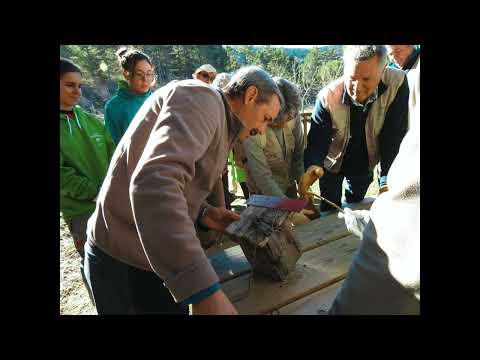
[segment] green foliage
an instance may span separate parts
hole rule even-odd
[[[115,94],[117,81],[123,78],[121,69],[115,55],[116,50],[122,46],[134,47],[146,53],[152,60],[158,77],[154,90],[172,80],[191,78],[194,71],[200,65],[208,63],[214,66],[218,72],[233,72],[242,66],[249,65],[260,65],[273,76],[283,77],[297,84],[300,88],[306,107],[312,104],[318,91],[325,85],[341,75],[343,68],[341,58],[341,47],[337,45],[308,49],[286,49],[269,46],[259,46],[255,47],[250,45],[233,46],[209,45],[60,45],[60,55],[70,59],[76,63],[82,68],[84,80],[83,103],[93,112],[102,113],[106,101]]]

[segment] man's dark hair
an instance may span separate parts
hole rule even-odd
[[[61,57],[60,60],[60,79],[65,73],[70,72],[76,72],[82,74],[82,72],[79,66],[72,62],[71,60],[64,58]]]

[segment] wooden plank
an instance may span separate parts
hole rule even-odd
[[[209,259],[213,267],[220,279],[221,283],[222,283],[238,276],[251,272],[251,267],[240,246],[239,245],[226,249],[220,250],[210,255]]]
[[[345,225],[344,219],[339,219],[336,211],[335,213],[313,220],[309,223],[297,226],[295,228],[296,237],[301,246],[301,252],[305,252],[343,237],[350,235],[350,234]],[[352,210],[363,209],[369,209],[373,202],[374,198],[366,198],[363,202],[348,205]]]
[[[296,226],[294,230],[299,243],[301,252],[303,253],[330,242],[349,235],[350,234],[346,227],[343,219],[339,219],[335,213],[327,216],[316,219],[306,224]]]
[[[235,302],[234,295],[230,292],[248,288],[249,275],[240,276],[226,282],[224,289],[225,293],[232,301],[240,314],[265,314],[278,309],[328,286],[345,278],[347,272],[360,241],[356,236],[350,235],[304,253],[298,261],[294,270],[284,282],[275,282],[264,277],[254,275],[254,284],[245,298]]]
[[[296,236],[302,253],[313,249],[343,237],[350,235],[345,226],[343,219],[339,219],[336,213],[322,218],[316,219],[309,223],[295,227]],[[228,236],[224,234],[223,241],[228,241],[229,248],[212,250],[207,250],[207,254],[222,282],[226,281],[247,273],[251,272],[251,267],[240,246],[229,240]],[[371,202],[352,204],[352,209],[362,208],[367,209],[371,206]]]
[[[330,308],[344,281],[344,279],[310,295],[300,299],[279,309],[276,314],[281,315],[327,315]]]

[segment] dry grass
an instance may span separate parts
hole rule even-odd
[[[92,315],[96,314],[96,310],[91,302],[81,276],[80,269],[80,257],[75,248],[68,228],[61,215],[60,218],[60,315]]]

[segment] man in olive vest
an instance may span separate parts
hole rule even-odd
[[[373,179],[373,169],[380,162],[381,168],[379,183],[381,193],[388,190],[387,183],[387,175],[391,165],[398,152],[400,144],[407,131],[408,121],[408,107],[409,89],[405,73],[400,70],[387,67],[388,60],[386,47],[382,45],[352,45],[344,47],[344,75],[323,88],[318,95],[307,140],[307,146],[304,153],[304,163],[306,171],[301,180],[301,184],[309,186],[320,176],[320,189],[322,196],[340,206],[342,198],[342,182],[346,177],[345,199],[347,203],[360,202],[364,197]],[[321,211],[328,211],[334,208],[322,201]],[[301,186],[299,190],[302,196],[307,197],[306,186]]]
[[[268,126],[265,133],[250,137],[242,142],[244,164],[247,171],[247,185],[250,193],[281,197],[297,198],[297,181],[304,172],[303,162],[304,136],[300,115],[301,101],[300,91],[294,83],[279,77],[273,77],[284,98],[285,104],[277,118],[275,123]],[[310,214],[314,212],[306,209],[300,213],[291,213],[291,219],[296,225],[311,221],[305,214]]]

